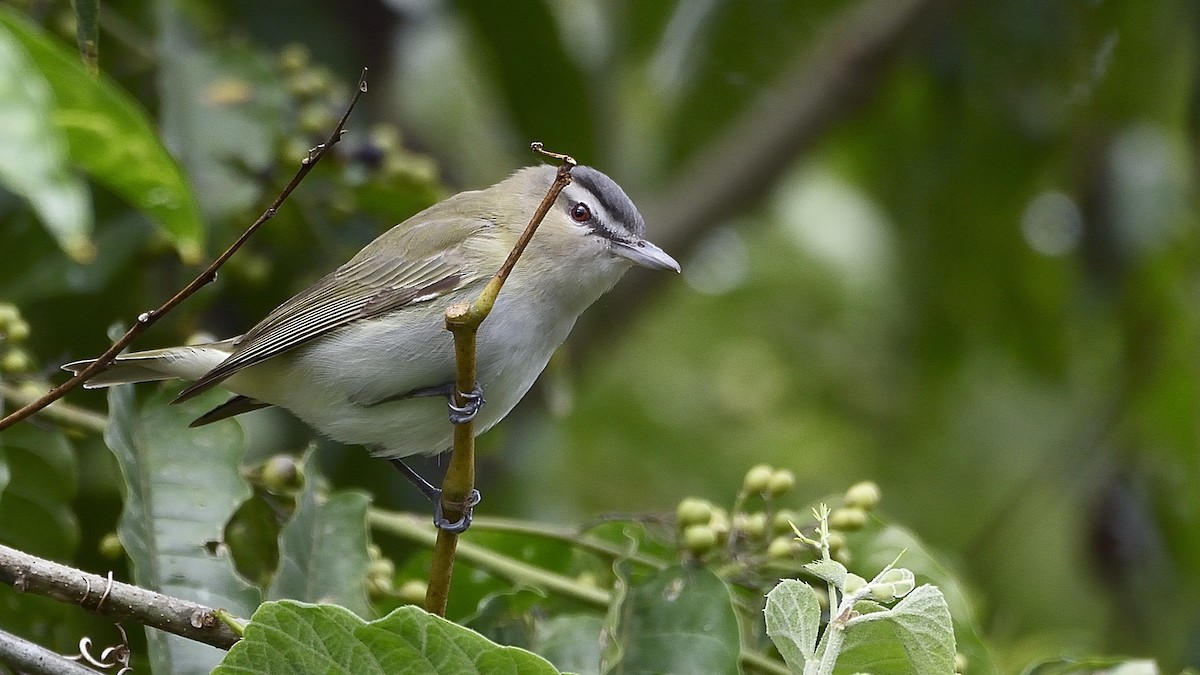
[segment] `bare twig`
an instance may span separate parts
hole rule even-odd
[[[96,672],[41,646],[0,629],[0,665],[7,665],[22,673],[36,673],[40,675],[95,675]]]
[[[476,340],[478,329],[490,312],[506,280],[558,195],[571,181],[570,171],[577,163],[569,156],[544,151],[540,142],[532,144],[533,151],[553,158],[561,162],[555,179],[504,263],[472,303],[458,303],[446,309],[446,327],[454,336],[456,365],[456,405],[467,405],[460,393],[474,390],[476,381]],[[472,422],[455,425],[453,451],[442,489],[442,509],[447,519],[454,521],[463,517],[467,502],[475,482],[474,455],[474,426]],[[445,613],[458,538],[458,534],[445,530],[439,530],[434,550],[426,597],[426,610],[442,617]]]
[[[264,213],[230,246],[190,283],[159,307],[139,315],[133,326],[105,352],[85,368],[35,401],[17,410],[0,420],[0,430],[7,428],[49,405],[107,368],[124,348],[163,316],[198,290],[214,280],[219,269],[266,222],[275,216],[279,208],[292,192],[333,145],[340,141],[349,115],[366,89],[366,71],[364,67],[354,95],[338,124],[326,142],[316,146],[302,162],[301,167]]]
[[[238,635],[216,617],[213,609],[196,603],[161,594],[46,560],[0,545],[0,581],[11,586],[16,590],[75,604],[95,613],[118,620],[133,619],[142,624],[227,650],[239,639]]]

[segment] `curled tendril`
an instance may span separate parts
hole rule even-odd
[[[115,668],[119,668],[114,675],[128,675],[134,672],[129,665],[131,654],[126,631],[118,622],[116,626],[121,635],[121,642],[117,645],[105,648],[98,657],[92,654],[92,639],[86,636],[79,641],[79,654],[64,657],[73,661],[82,661],[95,668],[106,671]]]

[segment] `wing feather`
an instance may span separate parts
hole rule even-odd
[[[398,226],[370,244],[354,258],[281,305],[235,342],[235,348],[229,357],[181,392],[175,401],[182,401],[203,392],[242,369],[255,365],[347,324],[435,299],[479,280],[488,274],[466,263],[472,257],[464,244],[469,237],[491,225],[487,220],[448,219],[426,221],[412,227]],[[410,244],[415,244],[432,253],[417,257]],[[405,256],[379,254],[379,249],[386,246],[386,251],[406,251]]]

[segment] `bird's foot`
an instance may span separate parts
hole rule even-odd
[[[463,406],[456,405],[456,394],[452,391],[448,396],[449,418],[452,424],[459,425],[472,421],[486,402],[480,385],[477,382],[472,392],[458,392],[457,394],[464,402]]]
[[[444,516],[441,497],[441,490],[437,490],[438,498],[433,501],[434,511],[433,522],[437,528],[451,533],[460,534],[468,529],[471,523],[474,507],[480,503],[481,496],[478,490],[472,489],[463,505],[461,518],[453,523]]]

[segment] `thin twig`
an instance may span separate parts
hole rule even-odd
[[[95,671],[68,659],[46,648],[23,639],[0,629],[0,665],[7,665],[22,673],[36,673],[40,675],[97,675]]]
[[[455,345],[456,373],[455,403],[460,406],[467,405],[460,393],[474,390],[476,381],[476,340],[478,329],[490,312],[506,280],[559,194],[571,180],[570,170],[577,164],[570,156],[544,151],[540,142],[531,145],[533,151],[556,159],[561,162],[554,181],[504,263],[472,303],[457,303],[446,309],[446,328],[452,333]],[[467,501],[475,483],[474,450],[474,426],[472,422],[455,425],[453,451],[442,489],[442,511],[449,520],[454,521],[463,518]],[[426,597],[426,610],[444,617],[459,534],[445,530],[439,530],[434,550]]]
[[[43,559],[0,545],[0,581],[11,586],[16,590],[78,605],[87,610],[116,620],[133,619],[142,624],[224,649],[230,648],[240,637],[215,616],[212,608],[189,601],[164,595]]]
[[[339,141],[344,133],[344,127],[351,112],[366,89],[366,70],[364,67],[354,95],[338,124],[326,142],[315,147],[301,163],[301,167],[264,213],[229,247],[190,283],[159,307],[139,315],[131,328],[105,352],[85,368],[35,401],[17,410],[0,420],[0,430],[7,428],[49,405],[107,368],[124,348],[163,316],[198,290],[214,280],[219,269],[266,222],[275,216],[280,206],[330,148]]]

